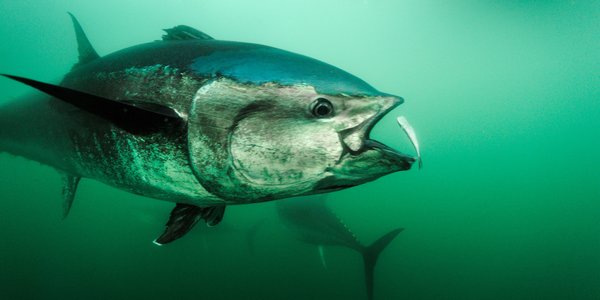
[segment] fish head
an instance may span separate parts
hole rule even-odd
[[[303,73],[293,68],[299,64],[286,65],[286,57],[280,58],[272,63],[277,68],[279,77],[261,74],[260,80],[247,80],[240,78],[244,71],[236,70],[217,78],[206,84],[197,92],[189,114],[188,127],[188,143],[192,167],[202,185],[210,192],[233,203],[256,202],[338,190],[367,182],[393,172],[410,169],[415,159],[369,138],[371,130],[382,117],[403,102],[402,98],[378,92],[359,79],[336,68],[308,58],[302,63],[313,66]],[[259,61],[261,70],[269,69],[270,65],[260,60],[263,55],[249,62]],[[323,71],[324,75],[310,77],[313,72]],[[295,74],[285,73],[289,67]],[[288,78],[302,78],[294,81]]]
[[[338,161],[333,165],[326,169],[324,176],[313,188],[314,193],[328,192],[350,187],[371,181],[388,174],[399,171],[409,170],[415,161],[415,157],[405,154],[371,138],[370,134],[375,125],[388,113],[398,106],[403,103],[403,98],[396,96],[383,94],[374,96],[350,96],[344,95],[336,98],[340,112],[332,118],[332,127],[339,138],[342,151]]]

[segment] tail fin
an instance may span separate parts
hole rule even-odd
[[[365,280],[368,298],[369,300],[373,300],[374,274],[374,269],[378,258],[381,253],[398,234],[404,230],[403,228],[398,228],[389,232],[377,240],[369,246],[365,247],[361,253],[363,257],[365,274]]]

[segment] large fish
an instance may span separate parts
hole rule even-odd
[[[217,225],[223,216],[226,205],[252,203],[303,195],[334,191],[371,181],[389,173],[410,169],[416,158],[402,153],[369,138],[370,129],[386,114],[403,102],[402,98],[378,91],[360,79],[340,69],[311,58],[263,45],[217,40],[198,30],[182,25],[166,30],[162,40],[130,47],[102,57],[96,53],[77,20],[72,15],[79,51],[79,61],[57,86],[18,76],[3,75],[44,92],[34,97],[12,102],[0,108],[0,150],[31,159],[56,168],[64,174],[64,216],[69,212],[80,178],[91,178],[132,193],[176,203],[164,233],[156,240],[157,244],[168,243],[184,235],[202,218],[210,225]]]
[[[397,228],[385,234],[368,246],[363,245],[341,219],[326,205],[325,198],[321,196],[317,196],[304,199],[292,199],[278,202],[276,206],[280,219],[285,226],[294,234],[296,238],[304,242],[318,246],[319,251],[323,265],[326,266],[323,249],[323,246],[339,246],[352,249],[360,253],[363,259],[365,276],[364,274],[368,300],[373,299],[374,289],[374,271],[378,258],[381,253],[398,234],[403,231],[403,228]]]

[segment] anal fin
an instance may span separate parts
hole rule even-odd
[[[62,175],[63,186],[62,190],[63,202],[63,219],[65,219],[68,215],[72,206],[73,202],[79,182],[81,177],[65,174]]]
[[[318,245],[318,249],[320,258],[322,265],[325,269],[328,269],[327,263],[326,262],[324,250],[324,246],[322,245]]]
[[[255,243],[257,234],[260,228],[264,225],[265,221],[264,218],[249,228],[246,235],[246,242],[248,249],[248,251],[252,254],[256,253],[255,252]]]
[[[160,246],[174,241],[182,237],[189,232],[200,219],[204,219],[208,226],[216,226],[223,218],[225,206],[198,207],[193,205],[178,203],[172,211],[171,213],[164,232],[155,240],[153,242]]]

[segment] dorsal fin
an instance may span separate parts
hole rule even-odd
[[[185,40],[191,40],[195,39],[200,40],[211,40],[215,39],[201,31],[186,25],[179,25],[169,29],[162,29],[167,33],[161,37],[164,41]]]
[[[99,56],[92,46],[83,29],[78,21],[72,13],[68,12],[72,20],[76,35],[77,43],[78,43],[79,61],[75,66],[75,67],[83,65],[100,57]]]
[[[63,184],[62,194],[63,196],[63,220],[67,217],[72,206],[73,201],[75,196],[79,181],[80,181],[81,177],[69,175],[70,174],[62,174]]]

